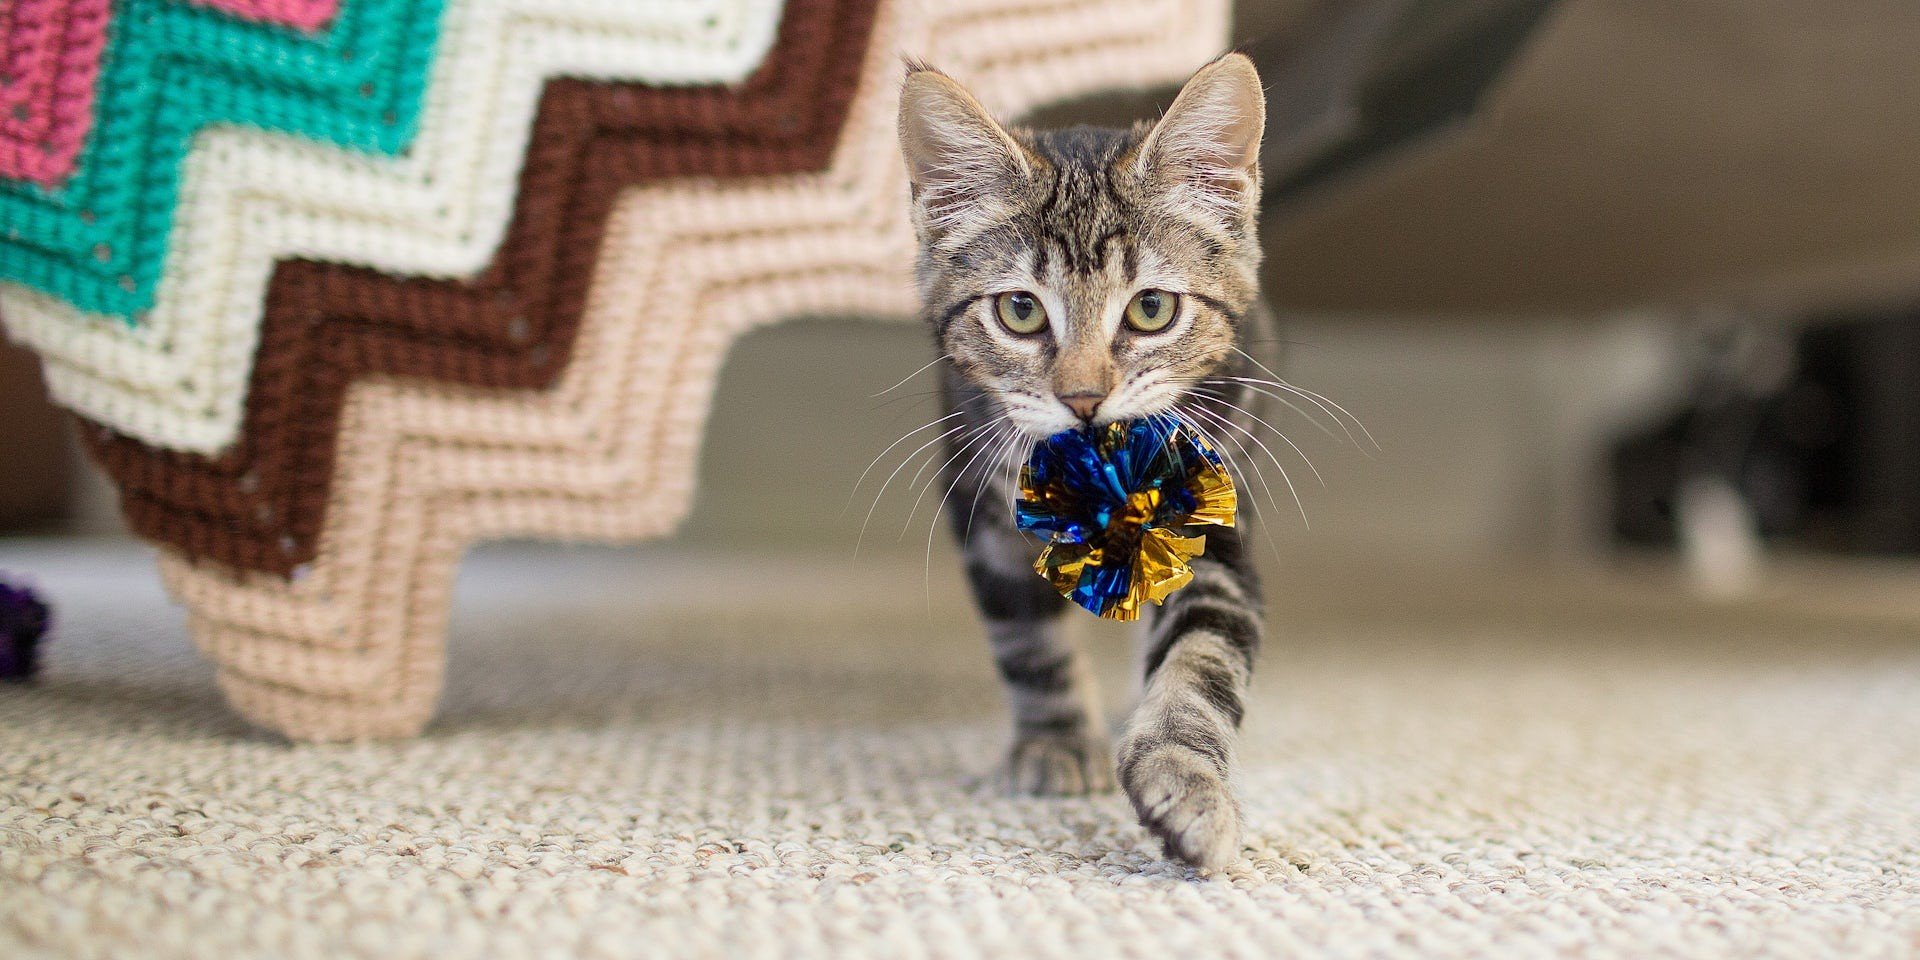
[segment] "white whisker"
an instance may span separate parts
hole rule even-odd
[[[1337,441],[1339,437],[1316,416],[1286,396],[1262,388],[1252,383],[1236,382],[1247,378],[1218,377],[1188,378],[1198,384],[1219,386],[1224,388],[1247,390],[1278,401],[1326,436]],[[1330,411],[1326,411],[1346,433],[1348,441],[1358,446],[1357,441],[1341,420]]]
[[[974,427],[952,443],[954,451],[935,471],[928,483],[921,487],[915,499],[896,542],[903,540],[906,532],[910,529],[919,506],[928,491],[937,485],[942,485],[946,469],[975,447],[980,446],[983,439],[991,437],[993,429],[999,423],[995,420]],[[909,493],[913,490],[919,478],[937,458],[937,454],[923,464],[908,487]]]
[[[962,415],[963,411],[956,410],[928,423],[909,431],[894,441],[873,458],[850,490],[847,505],[842,509],[841,518],[843,519],[860,487],[877,464],[890,452],[916,434]]]
[[[926,593],[930,612],[931,606],[930,568],[932,544],[937,530],[940,516],[952,494],[953,486],[949,485],[943,492],[930,520],[923,558],[923,588]],[[981,456],[1001,445],[1003,434],[994,433],[991,440],[980,448],[954,476],[956,480],[965,476],[980,460]],[[1003,414],[988,426],[996,429],[1003,428],[1008,418]],[[976,488],[973,507],[977,508],[980,488]],[[966,530],[970,533],[973,516],[970,511]]]
[[[1234,350],[1272,378],[1272,381],[1252,381],[1269,383],[1269,385],[1292,391],[1312,402],[1326,404],[1343,414],[1357,426],[1376,450],[1381,450],[1380,446],[1362,422],[1342,405],[1313,391],[1289,383],[1281,376],[1245,350],[1235,346]],[[1329,414],[1334,415],[1330,409]]]
[[[1322,487],[1326,486],[1324,478],[1299,446],[1276,427],[1245,407],[1223,396],[1215,396],[1214,401],[1225,405],[1270,430],[1296,453],[1308,467]]]
[[[1270,381],[1257,378],[1231,376],[1219,379],[1246,387],[1264,395],[1289,402],[1284,398],[1260,387],[1266,385],[1285,390],[1312,403],[1335,420],[1352,444],[1363,453],[1367,452],[1347,424],[1351,418],[1353,425],[1358,426],[1377,451],[1379,447],[1361,423],[1350,414],[1344,420],[1340,415],[1344,408],[1337,412],[1331,405],[1331,401],[1289,383]]]
[[[881,485],[867,513],[856,541],[855,550],[856,558],[864,539],[864,535],[880,502],[891,483],[906,466],[923,451],[958,432],[967,428],[968,424],[962,423],[947,430],[928,441],[906,456]],[[958,416],[965,411],[956,411],[942,420]]]
[[[982,495],[1001,472],[1008,458],[1016,452],[1018,443],[1022,435],[1016,428],[1008,427],[987,465],[981,472],[981,478],[977,484],[965,529],[969,537]]]
[[[1223,434],[1225,438],[1241,451],[1241,459],[1235,459],[1225,445],[1219,442],[1219,435],[1202,432],[1205,437],[1232,467],[1234,472],[1242,476],[1250,475],[1260,482],[1273,509],[1278,512],[1277,499],[1257,460],[1253,458],[1249,449],[1234,434]],[[1199,429],[1201,424],[1194,416],[1205,415],[1210,412],[1191,404],[1180,408],[1189,418],[1188,422]],[[1258,500],[1249,495],[1248,502],[1256,505]],[[1251,460],[1251,469],[1247,462]]]
[[[1276,456],[1256,434],[1225,416],[1196,405],[1193,410],[1215,421],[1244,434],[1261,448],[1268,456],[1282,475],[1283,481],[1289,490],[1303,521],[1303,525],[1310,529],[1310,523],[1298,492],[1289,475]]]
[[[878,398],[897,389],[927,370],[945,360],[951,359],[952,354],[948,353],[935,358],[886,389],[870,395],[869,399]]]
[[[1196,431],[1227,464],[1230,479],[1236,474],[1244,477],[1249,472],[1233,457],[1232,452],[1210,431],[1192,415],[1193,411],[1176,404],[1175,409],[1181,413],[1183,422]],[[1236,497],[1236,501],[1243,501],[1252,514],[1263,538],[1267,543],[1277,563],[1283,561],[1266,516],[1259,504],[1259,499],[1250,488],[1245,490],[1245,495]],[[1267,491],[1269,503],[1277,510],[1277,501],[1274,497],[1271,488],[1260,471],[1252,473]],[[1245,447],[1229,434],[1228,438],[1246,454]]]

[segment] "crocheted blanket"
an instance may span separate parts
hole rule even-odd
[[[664,533],[685,510],[706,401],[728,342],[753,325],[812,311],[909,314],[911,245],[892,123],[900,53],[916,52],[957,73],[1005,112],[1108,87],[1177,82],[1224,43],[1226,0],[119,0],[19,0],[0,9],[0,89],[26,130],[0,168],[0,311],[11,335],[41,352],[55,397],[84,416],[86,443],[119,485],[132,527],[163,548],[163,563],[236,702],[259,721],[306,736],[349,736],[417,729],[436,694],[444,594],[465,543],[504,534],[616,540]],[[635,309],[659,301],[695,305],[665,317]]]
[[[181,69],[220,89],[193,113],[175,116],[153,99],[173,86],[130,74],[151,115],[129,135],[101,130],[93,140],[148,159],[140,170],[117,165],[105,187],[93,190],[94,150],[55,194],[23,184],[2,195],[34,219],[0,250],[0,307],[14,336],[42,352],[53,394],[79,413],[157,446],[212,454],[237,440],[269,280],[278,262],[298,258],[360,265],[397,273],[464,278],[481,269],[499,245],[539,91],[550,76],[636,80],[673,85],[738,82],[764,54],[780,6],[777,0],[693,0],[639,3],[617,0],[413,0],[350,0],[321,33],[244,22],[172,0],[145,0],[152,12],[216,22],[233,36],[169,36],[162,49],[210,47],[262,68],[221,74],[196,61]],[[108,51],[107,91],[132,68],[114,67],[130,40]],[[196,151],[184,152],[191,131],[216,114],[223,122],[198,133]],[[111,208],[89,199],[104,191],[116,197]],[[295,96],[309,86],[332,99]],[[286,89],[281,72],[306,78]],[[14,214],[0,205],[0,222],[14,223]]]
[[[302,22],[318,22],[333,4],[248,2],[205,6],[169,0],[122,0],[111,8],[100,0],[22,0],[9,27],[9,46],[32,47],[31,37],[59,33],[65,42],[40,44],[42,54],[23,57],[21,78],[27,123],[42,115],[45,129],[20,141],[43,146],[33,183],[0,183],[0,220],[9,226],[0,243],[0,276],[51,294],[80,310],[109,314],[131,323],[150,305],[169,241],[183,160],[196,133],[212,123],[240,124],[363,151],[392,154],[409,144],[440,17],[440,0],[358,0],[339,10],[330,30],[292,29],[287,21],[242,18],[281,8],[303,7]]]

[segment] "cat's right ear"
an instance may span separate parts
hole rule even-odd
[[[951,77],[921,64],[910,61],[900,100],[899,137],[911,184],[915,225],[924,240],[934,241],[969,223],[995,222],[1007,213],[1015,187],[1032,173],[1034,158],[988,114],[984,107]]]

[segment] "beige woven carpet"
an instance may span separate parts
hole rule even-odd
[[[1159,860],[1118,799],[1008,800],[971,793],[965,779],[992,762],[1006,731],[993,678],[940,558],[924,591],[919,561],[857,565],[529,550],[483,550],[462,580],[445,714],[421,741],[298,748],[250,733],[229,718],[139,556],[128,549],[0,545],[0,569],[32,569],[64,618],[42,685],[0,691],[0,956],[174,957],[859,956],[1899,956],[1920,948],[1920,619],[1845,577],[1796,597],[1715,610],[1673,601],[1649,584],[1392,579],[1372,593],[1328,573],[1282,583],[1283,616],[1259,681],[1243,753],[1250,832],[1244,861],[1209,881]],[[1104,661],[1118,679],[1126,654],[1115,648]]]

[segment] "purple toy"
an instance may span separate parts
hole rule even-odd
[[[38,647],[50,624],[50,614],[47,606],[28,588],[15,586],[0,579],[0,680],[20,682],[31,679],[38,665]]]

